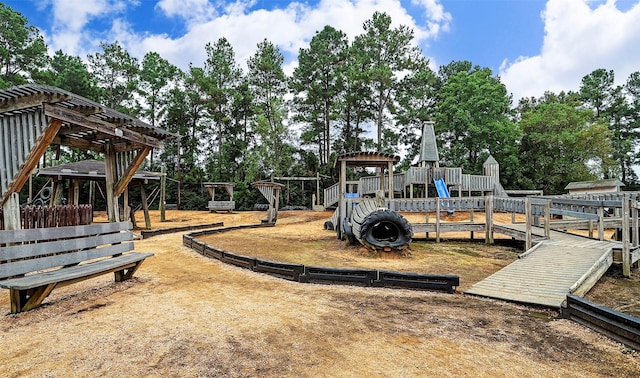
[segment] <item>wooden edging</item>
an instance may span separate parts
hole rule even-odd
[[[211,228],[216,227],[222,227],[224,222],[217,222],[217,223],[198,225],[186,226],[170,228],[163,229],[149,230],[142,230],[141,233],[142,238],[144,239],[159,235],[164,234],[179,232],[191,230],[195,230]]]
[[[183,244],[204,256],[216,259],[229,264],[253,271],[270,275],[279,278],[302,283],[316,283],[382,287],[391,288],[419,289],[455,293],[455,288],[460,284],[459,276],[453,275],[442,275],[394,272],[363,269],[353,269],[318,267],[264,260],[249,256],[240,255],[217,248],[197,239],[195,237],[243,229],[265,227],[273,227],[273,224],[260,224],[256,225],[245,225],[201,231],[183,235]]]
[[[575,295],[568,294],[566,304],[562,308],[562,316],[594,330],[611,338],[633,349],[640,350],[640,319],[631,316],[597,304]]]

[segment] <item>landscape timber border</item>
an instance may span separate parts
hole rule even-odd
[[[271,261],[237,254],[215,247],[196,238],[202,236],[244,229],[267,227],[273,227],[275,224],[257,224],[255,225],[244,225],[200,231],[183,235],[183,245],[192,249],[205,257],[213,258],[226,263],[253,271],[296,282],[350,285],[373,287],[413,289],[440,291],[453,294],[460,283],[459,276],[382,271],[366,269],[334,268],[311,266]]]

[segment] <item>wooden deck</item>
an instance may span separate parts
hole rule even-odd
[[[613,263],[613,249],[621,249],[621,243],[612,241],[602,241],[551,230],[550,239],[538,240],[534,247],[520,256],[518,260],[469,288],[465,293],[517,302],[533,304],[556,308],[560,308],[568,293],[582,296],[591,288]],[[516,237],[525,233],[525,224],[503,224],[494,226],[495,233],[503,233],[509,236]],[[542,237],[545,230],[534,227],[532,234]]]

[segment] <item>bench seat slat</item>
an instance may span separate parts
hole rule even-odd
[[[80,226],[69,226],[53,228],[28,229],[22,230],[4,230],[0,231],[0,243],[11,243],[30,242],[40,240],[60,239],[69,238],[75,238],[84,236],[118,232],[132,229],[132,222],[126,222],[120,222],[99,224],[95,224]]]
[[[134,246],[133,242],[124,242],[126,243],[117,244],[103,247],[71,252],[57,255],[5,263],[0,265],[0,278],[4,278],[51,268],[81,263],[81,262],[118,254],[133,250]]]
[[[121,267],[134,264],[149,257],[155,255],[152,253],[133,252],[107,259],[84,264],[36,274],[29,276],[0,281],[0,287],[8,289],[22,290],[26,290],[58,282],[62,283],[68,281],[72,281],[80,278],[94,275],[116,270]]]
[[[116,243],[133,240],[133,235],[131,231],[106,234],[78,238],[53,241],[48,241],[43,243],[27,244],[3,247],[0,256],[0,261],[5,261],[25,258],[38,257],[44,255],[81,249],[94,248],[101,245]]]

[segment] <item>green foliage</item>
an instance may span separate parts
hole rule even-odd
[[[251,183],[274,176],[323,176],[322,189],[335,182],[334,162],[337,155],[347,152],[374,150],[405,155],[399,170],[408,168],[419,152],[421,132],[425,122],[434,121],[442,166],[462,167],[465,173],[480,174],[485,160],[491,154],[501,165],[502,185],[511,189],[542,189],[548,193],[562,193],[567,182],[603,177],[622,179],[629,189],[640,185],[633,168],[637,165],[640,136],[640,72],[632,73],[623,86],[614,85],[614,72],[599,68],[583,78],[579,93],[546,93],[540,98],[522,99],[515,110],[505,87],[492,71],[467,61],[454,61],[433,71],[414,42],[414,31],[404,26],[393,27],[390,15],[376,11],[363,25],[363,32],[350,42],[344,32],[327,25],[312,38],[307,48],[299,49],[298,64],[290,78],[283,71],[284,58],[278,46],[265,39],[256,46],[256,52],[247,61],[247,73],[240,69],[230,42],[224,37],[204,46],[207,57],[203,67],[191,65],[184,73],[154,51],[146,54],[140,63],[118,42],[100,44],[102,51],[88,56],[88,66],[81,58],[58,51],[49,59],[43,37],[24,17],[0,2],[0,87],[35,82],[59,87],[147,121],[152,125],[180,135],[180,140],[168,140],[162,150],[152,153],[152,170],[165,165],[169,179],[168,203],[181,201],[181,208],[205,209],[207,200],[202,181],[235,181],[235,200],[238,209],[253,209],[253,205],[265,201]],[[308,206],[315,187],[291,182],[283,193],[287,204]],[[48,152],[45,158],[71,161],[96,157],[86,151],[63,149]]]
[[[445,161],[447,166],[462,167],[464,171],[480,175],[485,158],[489,154],[507,156],[511,155],[509,148],[521,138],[518,129],[509,119],[511,100],[499,78],[493,76],[490,69],[477,67],[469,69],[467,65],[454,62],[449,69],[440,70],[446,75],[441,76],[442,84],[437,93],[437,100],[435,108],[435,130],[439,138],[439,150],[441,159]],[[464,71],[454,72],[459,68],[464,68]]]
[[[331,130],[339,118],[343,104],[345,85],[345,64],[348,53],[348,41],[345,33],[326,25],[323,30],[315,35],[312,39],[308,49],[300,49],[299,56],[299,65],[294,71],[289,85],[295,97],[293,101],[295,111],[293,120],[304,124],[300,143],[308,145],[317,145],[319,161],[323,165],[328,165],[332,149],[332,139]]]
[[[238,124],[231,116],[234,106],[236,89],[241,83],[242,72],[235,61],[233,48],[225,38],[221,38],[214,45],[208,43],[205,47],[208,57],[205,63],[205,74],[202,84],[205,96],[207,115],[212,125],[204,130],[209,142],[212,147],[207,155],[208,167],[207,171],[213,181],[227,181],[233,179],[234,173],[238,168],[237,160],[242,153],[244,139]]]
[[[407,74],[398,84],[395,111],[397,123],[401,127],[400,142],[405,145],[410,149],[405,160],[409,165],[413,159],[418,156],[421,143],[421,134],[425,123],[433,120],[435,116],[436,97],[439,81],[435,73],[429,68],[427,60],[423,58],[416,61],[414,69]]]
[[[46,67],[49,60],[46,43],[36,27],[28,25],[28,21],[23,15],[7,6],[3,3],[0,3],[0,88],[4,88],[29,82],[33,77],[37,77],[42,67]]]
[[[50,70],[51,82],[47,84],[60,88],[87,98],[94,101],[99,101],[101,94],[97,79],[89,72],[85,64],[80,57],[65,54],[61,49],[55,52],[51,62],[51,66]]]
[[[269,41],[265,40],[257,45],[257,51],[248,61],[248,83],[253,95],[255,110],[256,114],[252,123],[253,128],[260,143],[256,148],[264,171],[277,176],[283,175],[291,165],[291,149],[286,140],[289,135],[289,131],[285,121],[286,111],[284,99],[287,89],[287,83],[282,67],[284,59],[278,48]]]
[[[127,50],[117,41],[111,44],[103,42],[99,45],[103,51],[88,56],[90,70],[97,80],[102,91],[102,95],[101,102],[111,108],[126,114],[136,116],[136,110],[139,106],[136,101],[133,95],[137,90],[139,83],[139,68],[137,59],[131,56]]]
[[[397,88],[397,78],[400,73],[410,69],[420,58],[421,52],[412,43],[414,36],[413,30],[402,25],[395,29],[391,28],[392,18],[386,13],[375,12],[372,17],[363,24],[364,34],[357,36],[352,47],[352,53],[355,57],[356,64],[363,71],[364,81],[371,89],[372,96],[368,99],[370,108],[374,110],[374,117],[377,130],[377,149],[381,151],[385,150],[389,151],[397,149],[395,133],[391,124],[385,127],[389,122],[389,117],[392,112]],[[382,137],[394,135],[391,139]],[[385,129],[392,130],[385,133]]]
[[[525,172],[522,177],[522,187],[540,189],[546,193],[553,194],[564,193],[564,187],[570,182],[596,179],[599,173],[599,167],[606,163],[611,150],[610,135],[606,124],[591,122],[593,112],[588,109],[582,109],[577,106],[576,96],[560,97],[547,94],[521,114],[520,126],[524,134],[521,144],[521,159]]]
[[[637,73],[630,76],[625,86],[614,86],[615,76],[613,70],[597,69],[583,77],[579,97],[584,105],[594,110],[594,122],[601,122],[608,125],[612,145],[611,160],[617,162],[603,167],[603,176],[619,178],[627,185],[633,185],[638,183],[638,178],[632,167],[638,163],[637,151],[639,139],[637,106],[638,98],[638,88]]]

